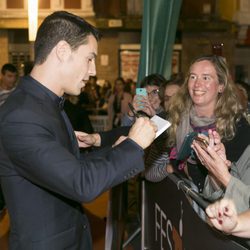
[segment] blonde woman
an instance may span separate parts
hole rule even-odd
[[[184,139],[187,134],[193,131],[200,133],[207,134],[208,129],[215,130],[219,133],[226,148],[227,155],[227,159],[231,161],[237,161],[245,149],[248,145],[250,137],[250,127],[245,118],[244,110],[237,95],[236,87],[231,78],[225,58],[213,54],[208,56],[202,56],[194,60],[191,64],[185,79],[184,83],[176,95],[170,100],[168,112],[169,116],[168,118],[172,125],[168,130],[169,134],[168,139],[168,146],[172,147],[170,154],[171,164],[174,170],[188,177],[193,181],[199,192],[203,191],[204,182],[207,174],[206,168],[201,164],[193,151],[191,152],[190,156],[181,161],[177,161],[176,157]],[[166,171],[170,172],[168,165],[164,167]]]
[[[219,133],[226,148],[227,156],[228,160],[233,161],[237,161],[240,156],[249,143],[250,133],[250,127],[245,118],[244,110],[237,95],[236,87],[231,78],[225,58],[215,55],[209,56],[201,56],[192,62],[187,75],[183,86],[173,99],[169,105],[169,119],[172,124],[169,130],[169,142],[172,147],[173,145],[178,153],[184,138],[189,132],[194,131],[201,133],[207,134],[208,129],[215,130]],[[187,175],[191,178],[198,188],[200,192],[202,191],[207,171],[200,163],[195,154],[193,154],[181,163],[177,163],[179,170],[185,169]]]

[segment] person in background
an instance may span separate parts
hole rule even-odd
[[[250,85],[244,82],[240,82],[242,81],[236,83],[237,87],[238,87],[240,96],[239,96],[242,101],[243,108],[244,107],[246,107],[247,113],[247,119],[250,124]]]
[[[237,94],[236,86],[232,80],[225,58],[215,55],[209,55],[207,56],[200,56],[193,61],[190,66],[184,83],[174,98],[172,98],[169,104],[169,121],[172,124],[168,130],[169,134],[168,139],[169,146],[172,147],[170,155],[171,163],[174,167],[174,170],[186,177],[190,178],[197,188],[198,192],[203,192],[204,182],[207,175],[207,170],[200,162],[196,155],[192,153],[185,159],[177,162],[176,158],[186,135],[193,131],[207,135],[209,129],[218,131],[226,148],[227,158],[231,161],[237,161],[249,143],[250,137],[250,127],[246,119],[245,111],[241,104]]]
[[[29,76],[23,77],[0,110],[0,178],[3,191],[10,218],[9,250],[51,249],[56,250],[67,249],[92,250],[92,243],[90,229],[87,217],[81,204],[93,200],[103,192],[127,180],[140,172],[144,170],[144,151],[154,140],[157,128],[153,122],[146,118],[140,117],[135,123],[126,136],[120,137],[121,131],[109,131],[97,134],[75,133],[63,107],[65,93],[71,95],[79,95],[91,75],[96,75],[95,59],[98,52],[97,42],[101,36],[97,29],[80,17],[65,11],[56,11],[45,18],[39,27],[34,45],[34,66]],[[101,149],[87,154],[80,154],[79,147],[91,147],[101,147]],[[7,163],[3,156],[7,158]]]
[[[153,116],[155,113],[165,118],[165,114],[164,110],[161,105],[161,100],[159,94],[160,90],[160,86],[166,82],[165,78],[159,74],[152,74],[145,77],[141,82],[140,87],[145,88],[147,92],[147,96],[143,97],[135,95],[133,99],[133,104],[132,104],[137,112],[145,112],[140,114],[144,116]],[[136,223],[138,227],[140,223],[138,214],[140,214],[140,203],[141,205],[140,196],[140,184],[138,176],[128,181],[127,190],[128,216],[128,220],[134,223],[130,223],[133,228]],[[150,145],[145,152],[145,169],[148,163],[147,157],[152,147],[157,149],[157,154],[162,151],[165,146],[165,134],[163,133]],[[129,110],[122,120],[122,126],[131,126],[136,120],[136,118],[130,109]],[[143,107],[141,106],[143,101]]]
[[[103,115],[107,115],[108,111],[108,102],[110,95],[111,97],[112,91],[112,87],[110,82],[111,81],[105,80],[101,89],[100,94],[100,98],[99,107],[101,110],[100,109],[99,114]]]
[[[166,83],[166,80],[162,75],[158,74],[152,74],[147,76],[142,80],[140,84],[140,88],[145,88],[147,92],[147,96],[136,95],[133,97],[133,101],[132,104],[135,110],[140,112],[143,111],[145,116],[151,117],[155,115],[156,114],[165,119],[166,115],[166,114],[163,107],[162,108],[161,102],[162,102],[159,95],[160,91],[160,86]],[[134,115],[130,109],[129,109],[126,115],[123,117],[122,122],[122,126],[127,126],[132,125],[135,119]]]
[[[146,179],[155,180],[159,177],[166,176],[166,169],[165,171],[166,166],[169,162],[169,155],[167,150],[167,133],[165,132],[156,139],[154,141],[146,151],[145,154],[145,170],[143,173]],[[172,77],[171,80],[166,80],[162,76],[157,74],[154,74],[147,77],[141,82],[147,82],[147,85],[144,85],[144,87],[152,88],[155,90],[159,89],[158,96],[151,97],[149,100],[154,104],[156,103],[159,105],[153,105],[155,111],[158,111],[160,116],[165,119],[167,118],[167,113],[159,107],[166,108],[169,101],[171,97],[175,95],[181,86],[182,80],[180,77],[176,78]],[[133,179],[129,180],[130,188],[132,190],[131,184]],[[136,199],[131,199],[134,204],[140,203],[133,201]],[[165,169],[161,169],[162,166]],[[138,205],[138,211],[140,208]]]
[[[14,91],[16,84],[18,75],[18,71],[16,67],[12,64],[8,63],[2,66],[1,71],[0,90],[0,106],[3,105],[6,100],[10,94],[11,93]],[[0,183],[0,218],[1,218],[5,211],[5,203],[4,198],[1,187],[1,181]]]
[[[29,74],[30,74],[31,71],[34,65],[34,62],[32,61],[27,61],[23,63],[23,75],[25,76]]]
[[[93,133],[94,131],[91,122],[85,109],[78,104],[78,97],[76,96],[69,95],[65,95],[65,100],[64,107],[65,111],[67,114],[72,125],[74,130],[77,131],[82,131],[88,133]]]
[[[130,93],[132,96],[133,98],[135,94],[136,84],[131,78],[129,78],[125,80],[125,84],[124,91]]]
[[[100,97],[100,88],[101,88],[97,83],[97,76],[90,76],[89,80],[86,86],[86,91],[87,91],[90,102],[91,103],[92,103],[94,108],[98,107],[98,105]]]
[[[233,201],[229,199],[224,198],[221,200],[217,201],[206,208],[206,212],[210,222],[215,228],[221,231],[226,234],[230,234],[238,237],[245,238],[250,238],[250,211],[249,209],[246,211],[238,214],[235,205]]]
[[[132,96],[133,98],[135,96],[136,92],[136,82],[132,81],[130,84],[130,93]]]
[[[176,160],[177,155],[176,148],[179,149],[185,136],[191,131],[195,131],[203,134],[207,134],[209,130],[216,130],[222,135],[227,151],[227,158],[232,161],[237,161],[248,145],[250,137],[250,128],[246,119],[245,111],[238,98],[235,84],[232,82],[225,59],[221,57],[212,55],[213,56],[202,56],[196,59],[192,62],[185,80],[179,91],[170,101],[168,106],[169,120],[172,124],[168,130],[166,151],[169,155],[169,159],[165,156],[164,162],[164,153],[147,168],[145,176],[149,181],[157,182],[162,180],[170,173],[176,172],[183,177],[184,177],[193,189],[202,194],[208,170],[203,165],[194,153],[181,161]],[[202,219],[205,219],[204,211],[194,202],[192,202],[193,208]]]
[[[17,81],[18,75],[18,71],[16,67],[13,64],[7,63],[2,66],[1,71],[0,90],[0,106],[4,103],[12,91],[15,89]]]
[[[109,98],[108,105],[108,113],[110,124],[109,123],[109,128],[115,128],[121,126],[121,122],[124,115],[128,112],[129,108],[128,103],[132,102],[132,96],[131,94],[124,91],[125,82],[124,82],[123,78],[120,77],[115,80],[113,92]]]
[[[144,174],[146,179],[153,182],[158,182],[165,178],[168,174],[167,168],[171,168],[169,157],[168,149],[167,144],[167,130],[164,138],[160,137],[162,138],[162,142],[159,146],[159,143],[155,143],[151,144],[150,148],[147,155],[146,154],[145,169]],[[180,77],[172,76],[171,79],[162,84],[160,88],[159,96],[162,101],[162,105],[166,111],[166,118],[168,115],[167,113],[169,102],[176,94],[179,90],[184,80]]]
[[[167,82],[160,87],[160,93],[159,91],[160,98],[162,101],[162,105],[164,108],[166,112],[168,109],[170,99],[176,94],[182,85],[184,81],[184,79],[181,75],[175,75],[171,76],[170,80],[166,81]]]
[[[100,98],[100,87],[97,83],[97,76],[90,76],[85,88],[84,87],[84,92],[83,89],[79,97],[79,105],[86,109],[90,110],[90,113],[96,110],[98,107],[99,102]]]
[[[207,168],[208,172],[205,182],[203,193],[204,198],[213,202],[223,197],[232,199],[235,203],[238,212],[242,212],[249,209],[250,191],[250,145],[248,145],[243,153],[240,157],[237,162],[231,163],[227,158],[225,148],[221,141],[219,134],[215,131],[209,131],[209,139],[205,138],[209,143],[209,147],[205,148],[201,147],[195,140],[192,145],[201,163]]]

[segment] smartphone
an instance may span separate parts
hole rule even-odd
[[[141,96],[145,96],[146,98],[147,94],[146,88],[136,88],[136,95]],[[140,99],[138,98],[139,104],[138,102],[139,105],[138,107],[141,111],[144,107],[143,102],[140,102]]]
[[[192,150],[191,145],[194,139],[197,138],[198,134],[197,132],[191,132],[187,134],[184,139],[179,151],[177,155],[177,160],[183,160],[190,156]]]
[[[207,140],[206,139],[199,136],[195,137],[194,139],[201,147],[201,149],[202,147],[205,151],[206,149],[209,144]]]
[[[136,88],[136,95],[148,96],[147,95],[147,93],[146,88]]]

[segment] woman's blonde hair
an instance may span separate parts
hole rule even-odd
[[[169,130],[169,135],[168,142],[170,146],[175,145],[176,139],[176,131],[179,124],[181,120],[182,115],[189,112],[192,105],[192,100],[189,94],[188,87],[188,81],[190,73],[190,69],[193,64],[202,61],[208,61],[212,63],[216,71],[219,83],[224,86],[223,92],[218,94],[218,98],[214,112],[215,117],[216,121],[216,130],[220,135],[222,139],[231,140],[235,135],[235,125],[239,118],[245,114],[239,100],[237,94],[236,86],[232,80],[229,71],[226,61],[223,57],[215,55],[208,55],[199,57],[192,62],[190,66],[183,85],[176,95],[170,100],[168,111],[169,113],[169,120],[172,124]]]

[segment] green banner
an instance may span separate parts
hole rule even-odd
[[[161,74],[167,78],[171,75],[171,70],[172,54],[176,33],[179,16],[182,0],[144,0],[143,20],[142,29],[141,47],[140,56],[140,61],[138,77],[138,83],[146,76],[153,73],[157,73]]]

